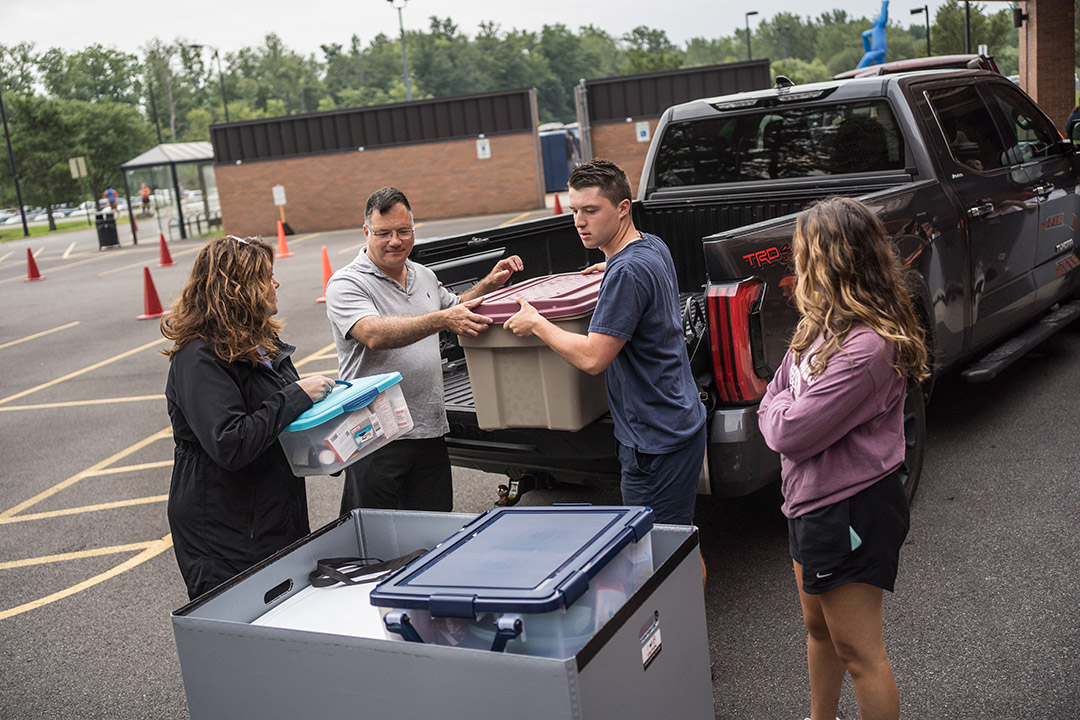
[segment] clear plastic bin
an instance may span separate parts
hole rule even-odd
[[[401,375],[396,372],[340,382],[329,396],[302,414],[281,433],[279,440],[294,473],[299,476],[321,475],[337,472],[413,429],[413,422],[400,387]]]
[[[571,657],[584,646],[652,575],[651,509],[630,507],[535,507],[491,510],[436,549],[379,584],[371,594],[372,603],[383,606],[387,638],[517,654],[558,658]]]

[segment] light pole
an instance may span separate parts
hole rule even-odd
[[[753,15],[757,15],[759,11],[749,11],[745,13],[746,31],[746,41],[747,45],[748,61],[752,59],[751,42],[751,38],[749,24],[749,17]]]
[[[971,54],[971,39],[970,16],[970,4],[969,0],[965,0],[964,4],[965,6],[965,54]]]
[[[403,71],[406,96],[407,101],[411,101],[412,97],[410,79],[408,70],[406,49],[405,42],[405,33],[403,25],[402,10],[408,0],[387,0],[398,10],[403,63]]]
[[[931,57],[930,30],[930,24],[928,6],[924,6],[921,8],[910,9],[910,15],[925,14],[926,26],[926,47],[927,45],[926,53],[927,57]]]
[[[201,51],[204,47],[208,48],[212,51],[217,63],[219,74],[220,87],[224,113],[225,123],[230,122],[229,117],[224,79],[219,51],[215,46],[197,44],[190,46],[194,49]]]
[[[16,196],[25,237],[29,237],[30,235],[28,228],[25,209],[23,205],[21,191],[10,138],[10,132],[7,125],[6,114],[4,110],[2,95],[2,80],[0,80],[0,117],[2,121],[7,147],[12,176],[16,193]]]

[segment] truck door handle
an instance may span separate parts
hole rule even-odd
[[[1032,188],[1033,193],[1037,195],[1044,196],[1049,195],[1054,189],[1054,185],[1051,183],[1047,183],[1049,184],[1036,186]]]
[[[967,210],[967,215],[973,218],[983,216],[993,212],[995,208],[993,202],[986,202],[979,205],[972,207]]]

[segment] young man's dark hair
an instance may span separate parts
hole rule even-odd
[[[366,223],[370,221],[373,212],[384,214],[388,213],[392,208],[398,204],[402,204],[411,214],[411,207],[407,198],[403,192],[393,187],[383,187],[371,194],[367,200],[364,215]]]
[[[596,187],[602,196],[617,206],[623,199],[632,200],[631,188],[624,171],[617,165],[609,160],[597,159],[580,165],[571,172],[568,182],[568,187],[579,190],[590,187]]]

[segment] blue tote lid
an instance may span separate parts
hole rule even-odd
[[[394,372],[372,376],[359,378],[347,381],[338,380],[332,393],[298,416],[283,432],[301,432],[320,425],[339,416],[367,406],[382,392],[401,381],[401,373]]]
[[[475,519],[438,547],[382,581],[370,594],[372,604],[383,607],[425,609],[435,616],[471,618],[486,612],[544,613],[570,606],[588,590],[589,581],[626,546],[641,539],[652,529],[652,509],[647,507],[570,505],[494,508]]]

